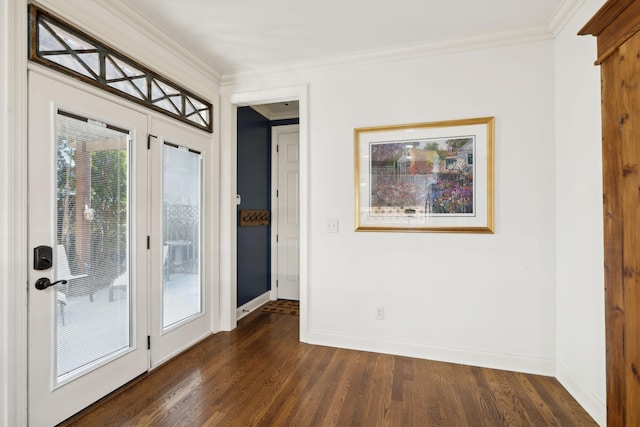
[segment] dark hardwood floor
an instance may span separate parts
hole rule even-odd
[[[243,319],[236,330],[216,334],[154,371],[142,377],[62,424],[66,426],[411,426],[589,426],[597,425],[554,378],[387,355],[309,345],[298,342],[298,316],[256,312]]]

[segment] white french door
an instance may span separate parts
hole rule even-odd
[[[29,72],[29,242],[34,258],[29,274],[29,338],[28,384],[29,425],[34,426],[55,425],[148,369],[147,335],[148,267],[146,244],[148,224],[146,131],[147,117],[140,113],[34,72]],[[115,286],[122,295],[116,300],[109,297]]]
[[[213,227],[211,218],[212,208],[210,203],[215,193],[206,183],[213,182],[211,174],[213,162],[209,136],[202,132],[164,119],[152,118],[151,125],[150,152],[152,189],[150,242],[152,265],[163,267],[151,269],[151,327],[150,331],[151,353],[151,367],[157,366],[195,343],[211,333],[210,294],[214,259],[211,247]]]
[[[141,374],[157,366],[212,333],[211,299],[215,254],[213,248],[215,224],[212,201],[217,193],[208,183],[213,182],[214,164],[210,135],[172,120],[160,118],[85,91],[33,71],[29,71],[29,245],[33,249],[29,280],[29,327],[28,395],[29,423],[32,427],[55,425]]]

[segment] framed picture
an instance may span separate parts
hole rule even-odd
[[[356,231],[383,231],[493,233],[494,225],[494,117],[362,128],[355,129],[355,217]]]

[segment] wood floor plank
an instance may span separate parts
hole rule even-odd
[[[554,378],[531,375],[528,378],[538,393],[544,401],[545,404],[552,412],[559,425],[597,426],[597,425],[589,415],[584,410]]]
[[[189,350],[66,421],[62,426],[331,426],[457,426],[591,426],[596,424],[559,383],[552,378],[403,357],[304,344],[298,341],[299,318],[291,315],[255,312],[243,319],[236,330],[213,335]]]
[[[478,383],[474,372],[478,371],[480,368],[463,365],[456,365],[455,381],[456,381],[460,403],[465,411],[465,419],[463,425],[471,425],[481,427],[492,427],[494,423],[491,418],[486,416],[487,412],[492,413],[492,410],[486,411],[491,406],[486,403],[488,391],[482,388]]]
[[[534,386],[532,385],[528,375],[520,373],[515,373],[514,375],[519,384],[522,388],[522,393],[528,398],[522,402],[527,406],[527,412],[531,415],[534,425],[555,426],[559,425],[553,414],[545,402],[537,392]]]
[[[393,380],[393,356],[381,354],[375,354],[371,363],[370,368],[372,372],[372,379],[368,388],[365,399],[363,403],[363,425],[380,426],[387,426],[391,425],[391,420],[390,416],[392,401],[391,385]]]
[[[259,425],[293,425],[295,414],[303,409],[309,410],[317,405],[318,399],[308,392],[315,383],[319,381],[326,366],[327,361],[323,357],[329,349],[327,348],[320,348],[319,357],[312,357],[311,346],[301,346],[304,352],[300,354],[292,373],[286,376],[287,380],[286,382],[272,400],[270,408],[258,419]],[[309,397],[304,399],[291,399],[292,394],[294,396],[304,396]]]
[[[483,373],[491,389],[494,396],[496,397],[497,405],[507,425],[518,425],[529,426],[534,425],[531,420],[528,413],[525,411],[513,385],[514,381],[512,373],[504,371],[484,370]]]

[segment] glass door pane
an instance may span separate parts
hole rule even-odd
[[[128,349],[132,343],[129,277],[129,132],[64,111],[58,111],[55,123],[55,138],[57,145],[56,173],[57,183],[56,199],[57,233],[54,251],[56,280],[66,280],[67,284],[59,284],[56,291],[56,383],[60,384],[100,364],[105,360]]]
[[[165,142],[163,148],[163,268],[162,325],[165,330],[202,312],[201,247],[201,228],[200,221],[202,209],[202,174],[200,153]]]

